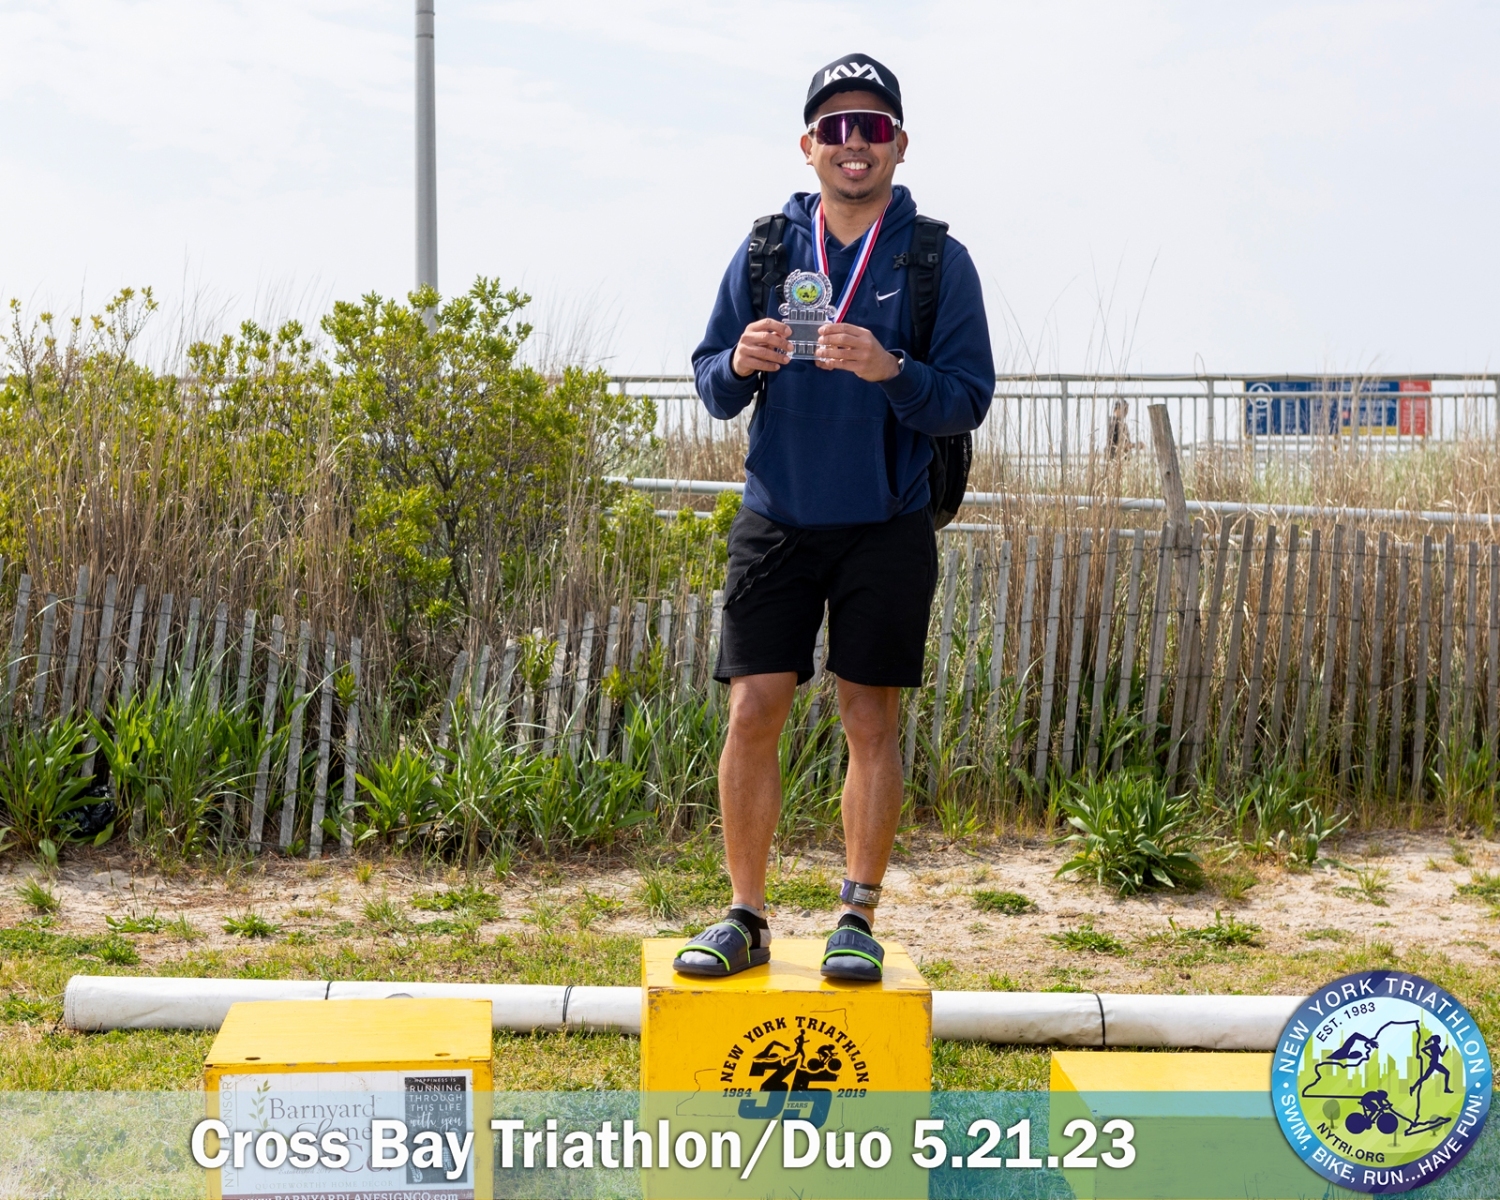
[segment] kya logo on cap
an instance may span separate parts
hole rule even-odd
[[[861,63],[853,58],[846,63],[840,63],[824,69],[823,74],[823,82],[825,86],[840,80],[857,80],[866,79],[884,87],[884,81],[875,66],[869,62]]]

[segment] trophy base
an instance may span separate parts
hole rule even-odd
[[[796,359],[812,359],[816,357],[819,330],[825,322],[820,320],[817,321],[789,321],[788,323],[792,331],[790,337],[792,348],[791,358]]]

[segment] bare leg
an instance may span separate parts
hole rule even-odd
[[[765,908],[767,860],[779,818],[782,800],[778,742],[796,692],[795,672],[736,677],[730,681],[729,726],[719,765],[719,783],[727,865],[733,886],[733,903],[760,910]]]
[[[848,879],[877,886],[883,880],[899,823],[904,791],[898,740],[899,718],[899,688],[856,684],[838,680],[839,707],[851,758],[842,797]],[[874,909],[848,906],[868,921],[873,922]]]

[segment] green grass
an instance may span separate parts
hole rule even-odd
[[[43,915],[56,913],[60,907],[60,900],[50,888],[36,879],[32,878],[27,880],[16,889],[16,894],[20,900],[38,914]]]
[[[150,969],[111,962],[112,946],[134,951],[121,935],[81,936],[54,932],[42,920],[0,930],[0,1090],[116,1090],[196,1088],[212,1032],[126,1031],[86,1035],[57,1031],[66,981],[75,973],[350,980],[440,980],[558,984],[630,985],[639,982],[640,940],[557,924],[483,939],[473,929],[447,934],[427,929],[421,937],[375,936],[365,924],[337,932],[336,923],[298,943],[259,937],[218,949],[179,940],[158,945],[169,956]],[[1355,970],[1394,966],[1431,978],[1464,1000],[1490,1039],[1500,1038],[1500,962],[1473,966],[1421,948],[1400,953],[1379,941],[1359,942],[1335,930],[1309,930],[1307,949],[1283,954],[1244,940],[1249,923],[1223,915],[1201,929],[1130,941],[1129,952],[1147,976],[1138,990],[1307,994],[1324,982]],[[495,1036],[496,1073],[520,1090],[633,1089],[640,1070],[638,1040],[617,1035],[499,1035]],[[940,1089],[1046,1089],[1048,1050],[934,1041],[934,1086]],[[946,958],[923,962],[929,981],[951,988],[1076,991],[1100,986],[1087,957],[998,975],[970,973]],[[1126,947],[1120,939],[1087,925],[1056,935],[1061,943],[1099,954],[1099,945]],[[1184,966],[1191,966],[1192,981],[1180,979]]]
[[[1077,928],[1046,935],[1049,939],[1065,949],[1077,952],[1089,952],[1099,954],[1118,955],[1124,953],[1126,949],[1125,943],[1115,935],[1105,931],[1096,930],[1090,920]]]
[[[774,875],[767,880],[767,901],[773,907],[802,910],[823,911],[837,907],[840,903],[839,891],[824,874],[816,872],[805,872],[788,875]]]
[[[978,890],[973,893],[975,907],[981,911],[1014,916],[1037,911],[1037,905],[1023,894],[1014,891]]]
[[[1479,898],[1492,903],[1500,904],[1500,872],[1475,871],[1469,882],[1458,886],[1456,890],[1459,895]]]

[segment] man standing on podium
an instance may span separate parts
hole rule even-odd
[[[684,945],[673,965],[682,974],[724,977],[770,961],[766,867],[781,807],[778,742],[798,685],[812,678],[815,638],[828,607],[828,669],[835,677],[850,761],[841,798],[848,871],[840,892],[844,908],[821,961],[825,977],[878,982],[884,955],[872,927],[904,797],[899,743],[899,689],[920,686],[937,565],[934,521],[950,519],[968,463],[954,464],[948,447],[982,424],[996,381],[979,279],[970,257],[942,223],[919,217],[909,190],[891,182],[908,146],[899,83],[888,67],[864,55],[850,55],[817,71],[806,96],[801,150],[818,177],[819,192],[794,194],[779,214],[758,219],[724,275],[705,338],[693,354],[697,389],[712,416],[730,420],[752,403],[744,503],[731,528],[721,644],[714,678],[729,685],[729,723],[719,768],[722,817],[733,900],[727,916]]]

